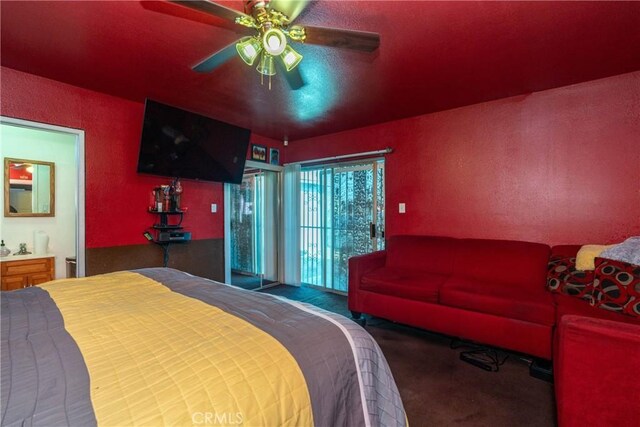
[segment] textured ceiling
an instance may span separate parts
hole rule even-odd
[[[260,74],[236,57],[209,74],[196,74],[189,67],[240,37],[235,25],[171,4],[160,2],[64,2],[1,2],[1,61],[4,66],[137,101],[148,97],[251,129],[255,133],[278,139],[295,140],[407,117],[634,71],[640,69],[640,2],[439,2],[417,1],[312,1],[295,23],[378,32],[381,36],[381,47],[372,54],[312,45],[295,46],[304,56],[300,69],[307,86],[292,92],[282,76],[274,76],[271,90],[260,84]],[[223,5],[242,11],[242,1],[223,1]]]

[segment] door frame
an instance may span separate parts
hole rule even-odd
[[[85,176],[85,134],[84,130],[32,121],[4,116],[0,116],[0,123],[27,128],[67,134],[75,136],[75,157],[77,169],[75,205],[76,229],[76,277],[84,277],[86,269],[85,265]]]

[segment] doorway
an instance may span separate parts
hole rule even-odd
[[[302,167],[300,175],[300,244],[301,250],[300,277],[303,284],[318,286],[325,290],[346,294],[348,287],[348,259],[353,256],[384,249],[384,158],[365,161],[327,165]]]
[[[231,272],[230,283],[248,289],[259,289],[269,285],[277,284],[278,276],[279,203],[280,172],[258,167],[247,166],[241,184],[229,186],[229,224],[230,268]]]
[[[55,264],[56,278],[64,278],[67,274],[67,258],[76,258],[75,275],[82,278],[85,274],[85,199],[84,131],[75,129],[7,117],[0,117],[0,129],[1,133],[0,158],[8,157],[24,159],[49,161],[55,163],[55,192],[56,202],[55,217],[49,217],[33,219],[29,218],[1,218],[3,240],[9,245],[17,246],[18,242],[25,242],[30,248],[35,231],[44,231],[49,237],[49,249],[55,256]]]

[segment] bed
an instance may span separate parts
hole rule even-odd
[[[1,294],[2,357],[1,382],[2,425],[79,425],[127,426],[132,425],[357,426],[406,426],[406,418],[400,397],[387,363],[375,341],[364,329],[344,317],[304,304],[265,294],[244,290],[168,268],[150,268],[75,279],[58,280],[39,286]]]

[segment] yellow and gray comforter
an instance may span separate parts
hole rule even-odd
[[[405,425],[406,419],[398,392],[383,355],[371,336],[356,324],[338,315],[269,295],[246,291],[170,269],[154,268],[77,279],[59,280],[40,286],[2,294],[2,376],[1,381],[2,425],[79,425],[127,426],[132,425],[329,426],[383,426]]]

